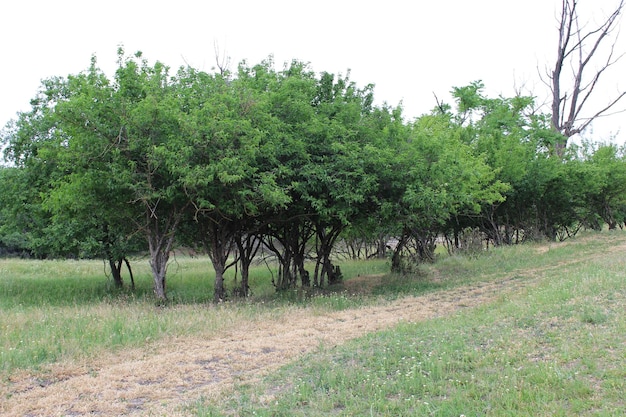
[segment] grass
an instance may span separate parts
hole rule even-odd
[[[217,306],[212,303],[212,284],[214,276],[208,259],[179,256],[170,264],[168,278],[168,294],[170,301],[167,308],[156,307],[152,297],[152,280],[146,259],[135,260],[132,264],[137,287],[135,291],[114,289],[111,280],[106,277],[103,263],[99,261],[39,261],[12,259],[0,259],[0,378],[5,378],[17,369],[36,370],[44,365],[63,360],[79,360],[96,355],[103,351],[120,351],[125,348],[140,347],[167,337],[198,335],[209,337],[217,332],[244,321],[265,320],[292,308],[297,308],[304,303],[312,304],[321,309],[338,309],[352,307],[359,303],[358,298],[349,298],[343,293],[329,293],[311,298],[277,296],[271,282],[271,272],[264,266],[251,270],[250,285],[254,295],[248,300]],[[348,278],[360,274],[380,273],[386,268],[385,261],[344,262],[342,266]],[[233,270],[227,273],[227,288],[235,287]]]
[[[197,416],[239,415],[271,416],[364,415],[389,416],[404,415],[427,416],[626,416],[626,338],[626,255],[609,249],[624,243],[625,235],[619,232],[612,235],[595,235],[548,248],[538,245],[497,250],[474,261],[451,258],[428,269],[445,281],[452,270],[458,276],[451,281],[475,282],[486,279],[512,278],[522,280],[532,280],[533,284],[520,291],[502,294],[496,302],[448,317],[420,323],[406,323],[389,330],[372,334],[333,349],[321,346],[317,352],[283,368],[260,384],[239,386],[223,396],[219,404],[200,401],[194,410]]]
[[[322,312],[386,302],[390,299],[463,286],[505,281],[517,290],[503,292],[495,302],[441,318],[417,323],[405,323],[385,331],[371,334],[335,348],[320,346],[314,353],[288,365],[254,385],[241,384],[221,395],[219,403],[200,400],[186,411],[197,416],[248,415],[342,415],[493,416],[626,415],[626,339],[626,256],[626,232],[591,233],[563,243],[536,244],[494,249],[472,260],[461,257],[443,257],[434,265],[422,265],[419,275],[405,276],[386,274],[386,261],[341,263],[346,282],[322,293],[295,291],[276,295],[271,284],[271,271],[261,266],[251,276],[252,299],[212,305],[212,276],[208,259],[179,256],[170,266],[168,282],[169,305],[157,308],[151,296],[151,280],[146,259],[133,262],[137,291],[115,290],[104,275],[102,262],[0,260],[0,379],[6,381],[14,371],[37,372],[47,364],[62,360],[77,361],[105,352],[123,353],[128,348],[145,347],[164,338],[190,335],[208,338],[244,322],[253,323],[284,317],[303,306]],[[354,285],[366,274],[380,277],[364,286]],[[233,288],[235,278],[231,271],[227,286]]]

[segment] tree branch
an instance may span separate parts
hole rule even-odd
[[[615,49],[618,36],[612,36],[618,25],[626,0],[620,0],[613,11],[598,25],[587,31],[587,24],[581,26],[578,10],[578,0],[562,0],[560,15],[558,19],[558,45],[556,57],[552,72],[546,74],[548,80],[542,79],[551,89],[552,98],[551,117],[553,128],[564,135],[564,143],[559,145],[563,148],[566,146],[568,138],[582,132],[595,119],[602,116],[614,106],[625,96],[626,92],[621,92],[604,107],[595,112],[591,117],[581,118],[582,112],[589,105],[591,97],[597,89],[600,81],[611,67],[619,61],[625,54],[615,57]],[[602,64],[590,78],[586,76],[591,63],[597,59],[607,41],[611,36],[614,40],[609,46],[608,54]],[[566,65],[570,65],[571,73],[571,85],[565,93],[563,92],[564,70]]]

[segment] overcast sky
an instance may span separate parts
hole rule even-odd
[[[230,57],[232,70],[243,59],[254,65],[272,54],[278,66],[293,59],[309,62],[314,70],[345,74],[350,68],[351,79],[361,86],[374,82],[376,102],[403,103],[405,118],[411,119],[427,112],[435,106],[434,94],[448,103],[452,86],[462,86],[479,79],[485,83],[488,94],[510,96],[520,87],[543,103],[549,95],[538,74],[538,68],[544,71],[554,58],[557,39],[556,16],[561,0],[417,0],[353,1],[331,0],[304,1],[290,0],[230,0],[212,1],[110,0],[103,2],[68,0],[21,0],[3,2],[0,6],[0,92],[0,126],[28,107],[43,78],[79,73],[88,68],[91,56],[95,54],[102,69],[111,75],[115,69],[117,47],[122,44],[128,54],[141,50],[150,62],[158,60],[176,69],[184,63],[209,72],[215,65],[214,43]],[[598,140],[605,140],[625,126],[626,113],[597,122],[591,135]],[[622,64],[601,87],[600,104],[626,85],[618,79],[626,67]],[[581,0],[585,17],[598,16],[615,4],[615,0]],[[617,139],[622,143],[626,135],[623,131]]]

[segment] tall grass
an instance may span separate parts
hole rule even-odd
[[[588,235],[574,241],[548,247],[537,245],[499,249],[473,261],[453,257],[428,269],[442,280],[470,282],[511,278],[533,282],[521,290],[503,293],[496,302],[461,312],[449,317],[418,323],[405,323],[389,330],[372,334],[333,349],[323,348],[267,377],[263,384],[240,385],[221,398],[220,405],[200,401],[195,410],[198,416],[229,415],[285,416],[351,415],[476,416],[626,416],[626,404],[623,395],[626,390],[626,278],[626,237],[622,231],[614,234]]]

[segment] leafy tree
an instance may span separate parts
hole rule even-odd
[[[4,236],[20,246],[34,256],[43,257],[55,255],[61,247],[64,255],[72,253],[76,254],[75,246],[71,241],[61,246],[56,243],[65,234],[63,229],[56,227],[51,223],[50,214],[42,205],[44,195],[49,189],[52,182],[61,175],[58,170],[56,160],[47,158],[47,149],[54,143],[64,142],[65,138],[54,113],[55,104],[66,97],[65,79],[56,77],[43,81],[37,96],[31,102],[31,111],[19,113],[18,119],[10,122],[2,132],[2,142],[5,146],[5,158],[14,167],[5,171],[2,197],[5,201],[2,211],[5,218],[2,227]]]
[[[612,230],[618,226],[622,226],[626,220],[626,161],[623,147],[619,147],[614,144],[601,144],[597,146],[588,143],[582,150],[583,165],[585,178],[577,178],[578,188],[584,190],[584,200],[580,204],[587,207]],[[585,181],[585,186],[581,188],[581,181]],[[596,228],[600,228],[598,224],[590,224]]]
[[[263,80],[267,90],[268,110],[274,122],[264,146],[267,151],[264,155],[268,164],[277,170],[277,184],[287,192],[291,203],[281,210],[267,212],[263,230],[265,243],[278,259],[280,266],[278,278],[274,283],[278,290],[295,286],[299,277],[303,285],[309,285],[308,274],[304,267],[309,241],[314,235],[314,229],[311,222],[312,208],[310,204],[303,196],[308,187],[308,181],[312,179],[304,175],[304,171],[311,164],[316,164],[311,159],[311,150],[313,143],[309,143],[309,135],[317,121],[313,105],[317,86],[315,75],[305,64],[295,61],[276,74],[270,67],[272,63],[268,61],[264,68],[257,66],[255,70],[255,78]]]
[[[43,211],[41,207],[37,189],[37,178],[30,172],[18,167],[1,167],[0,172],[0,252],[13,253],[25,256],[42,255],[35,242],[40,239],[41,233],[47,222],[47,216]]]
[[[259,165],[259,153],[264,129],[263,116],[254,114],[262,110],[262,97],[257,97],[254,91],[247,86],[245,78],[233,80],[223,75],[212,76],[189,69],[178,74],[186,89],[179,94],[183,97],[191,91],[189,100],[185,101],[186,117],[184,140],[168,150],[168,160],[172,170],[179,179],[193,206],[193,222],[191,239],[201,243],[210,257],[216,273],[214,296],[216,301],[223,300],[226,295],[223,277],[232,250],[237,242],[244,244],[243,235],[247,232],[244,227],[251,224],[251,219],[257,216],[264,210],[285,204],[289,199],[275,183],[274,174]]]
[[[56,160],[58,170],[64,174],[54,181],[42,204],[52,215],[52,223],[68,232],[68,238],[77,243],[82,257],[104,256],[108,260],[115,285],[119,287],[123,285],[121,270],[123,263],[127,265],[132,282],[132,273],[127,256],[140,248],[131,219],[138,215],[128,203],[132,198],[131,188],[125,176],[121,175],[119,154],[114,148],[122,139],[124,132],[116,115],[115,89],[105,75],[97,67],[94,57],[89,70],[84,73],[67,77],[66,88],[70,95],[56,104],[54,114],[67,139],[48,147],[45,156],[47,160]],[[59,239],[62,245],[68,239]]]
[[[397,271],[403,270],[400,255],[412,240],[417,259],[433,259],[436,238],[445,228],[446,223],[455,217],[480,212],[481,206],[503,200],[502,194],[508,187],[496,178],[493,171],[480,155],[476,156],[471,147],[462,140],[466,128],[458,124],[451,113],[438,111],[421,117],[412,124],[410,137],[400,150],[402,157],[400,173],[405,177],[406,186],[395,210],[403,228],[392,261],[392,268]]]
[[[135,245],[131,238],[139,232],[145,235],[148,244],[156,297],[161,300],[166,299],[165,282],[166,269],[176,230],[188,204],[188,200],[179,184],[167,169],[161,152],[166,145],[181,138],[180,112],[167,68],[159,63],[149,66],[139,53],[127,59],[120,47],[118,68],[113,80],[109,80],[97,67],[94,57],[88,71],[65,79],[55,78],[44,81],[40,94],[31,102],[32,110],[21,115],[8,137],[10,157],[16,165],[27,168],[29,172],[45,171],[41,190],[43,194],[42,206],[52,215],[48,228],[55,231],[51,236],[60,244],[77,241],[90,245],[97,243],[116,265],[112,269],[118,272],[128,250]],[[62,232],[67,235],[59,240]]]
[[[469,86],[454,89],[453,93],[456,98],[459,111],[456,119],[466,127],[463,136],[465,142],[471,145],[475,153],[484,157],[499,181],[509,186],[504,195],[505,199],[482,206],[481,216],[459,222],[454,229],[456,234],[465,227],[479,227],[495,245],[506,244],[543,237],[554,239],[561,233],[567,234],[575,230],[578,220],[577,207],[571,203],[579,199],[572,187],[573,166],[567,167],[561,159],[552,157],[550,150],[552,146],[562,136],[551,128],[549,117],[534,111],[534,100],[530,97],[518,96],[511,98],[488,98],[483,95],[483,83],[475,82]]]
[[[370,196],[376,189],[378,179],[377,173],[366,170],[368,154],[363,149],[372,142],[371,133],[364,122],[370,115],[373,98],[372,85],[359,90],[347,77],[336,77],[328,73],[322,73],[319,79],[316,95],[313,102],[315,113],[315,121],[308,133],[309,139],[307,143],[311,160],[299,173],[308,180],[300,182],[306,186],[300,189],[302,197],[311,207],[313,224],[316,236],[316,266],[313,278],[314,284],[323,285],[326,279],[330,284],[336,282],[340,277],[339,271],[333,267],[330,258],[334,246],[342,232],[359,217],[371,214]]]
[[[175,241],[176,233],[190,203],[185,191],[177,177],[171,172],[168,160],[171,149],[178,147],[184,137],[184,132],[175,79],[170,78],[167,67],[158,62],[151,66],[141,59],[139,52],[134,58],[123,58],[123,51],[120,51],[120,64],[115,76],[115,95],[119,103],[116,108],[120,135],[113,138],[115,152],[121,156],[118,175],[131,187],[131,205],[138,215],[132,219],[137,230],[143,232],[147,240],[154,283],[155,296],[160,300],[166,300],[166,274],[169,257]]]
[[[389,240],[400,235],[402,228],[398,203],[402,198],[407,185],[406,168],[405,162],[410,164],[405,158],[403,148],[410,140],[411,128],[404,123],[401,107],[392,107],[385,105],[380,108],[373,108],[366,118],[362,122],[369,138],[368,142],[361,146],[361,157],[364,165],[363,170],[376,177],[376,188],[370,192],[367,201],[368,206],[363,210],[351,224],[347,232],[351,234],[356,230],[364,231],[361,237],[368,245],[376,248],[376,256],[385,258]]]

